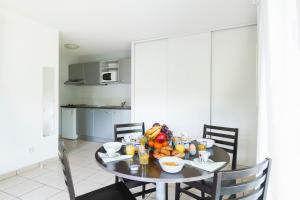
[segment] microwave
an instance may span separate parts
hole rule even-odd
[[[107,72],[102,72],[101,75],[101,82],[106,83],[113,82],[117,82],[117,71],[111,71]]]

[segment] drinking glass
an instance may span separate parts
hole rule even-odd
[[[128,143],[126,146],[126,154],[129,155],[134,155],[135,153],[135,148],[133,144],[132,143]]]
[[[198,150],[201,151],[206,151],[206,145],[207,147],[206,141],[201,141],[199,145],[198,146]]]
[[[147,165],[149,162],[149,149],[141,148],[140,147],[138,153],[139,157],[139,161],[141,165]]]

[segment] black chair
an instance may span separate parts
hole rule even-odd
[[[271,166],[271,159],[267,158],[261,163],[253,167],[237,170],[232,170],[216,172],[213,179],[213,183],[211,187],[205,188],[205,193],[209,193],[210,197],[202,197],[194,196],[194,194],[189,192],[188,191],[189,195],[197,199],[214,200],[219,200],[225,198],[232,200],[264,200],[266,199],[268,183]],[[175,200],[179,200],[179,196],[177,193]],[[234,181],[238,179],[240,181]]]
[[[144,135],[145,129],[144,123],[143,122],[141,123],[136,123],[120,124],[116,124],[114,127],[115,142],[116,141],[121,141],[123,137],[127,134],[139,134]],[[137,187],[142,186],[142,190],[143,191],[132,194],[136,197],[141,196],[143,197],[141,198],[145,198],[145,195],[149,193],[155,192],[156,190],[157,189],[153,188],[146,190],[146,185],[151,183],[142,182],[118,177],[116,175],[115,180],[115,182],[123,181],[125,184],[129,189]]]
[[[220,147],[222,148],[230,154],[232,155],[231,158],[232,158],[231,163],[231,169],[233,170],[237,169],[237,159],[238,137],[238,129],[236,128],[231,128],[218,126],[206,125],[205,123],[203,131],[203,138],[210,138],[214,140],[215,141],[215,145]],[[201,189],[204,188],[209,187],[212,185],[213,179],[209,179],[207,180],[199,181],[195,182],[191,182],[185,183],[188,187],[181,188],[179,183],[176,184],[176,193],[185,192],[190,189],[193,188],[200,190],[201,190],[201,196],[204,197],[206,193]]]
[[[203,138],[210,138],[214,140],[215,141],[215,145],[220,147],[222,148],[230,154],[232,155],[231,167],[233,171],[234,170],[237,169],[237,159],[238,139],[238,129],[236,128],[232,128],[217,126],[208,125],[204,125],[203,136]]]
[[[62,164],[64,176],[65,176],[65,182],[69,193],[70,199],[71,200],[102,200],[106,199],[121,200],[136,200],[136,199],[131,193],[124,183],[120,182],[116,183],[88,193],[75,197],[75,192],[72,179],[69,163],[63,143],[63,141],[59,141],[59,157]]]
[[[123,139],[126,134],[132,134],[132,133],[144,135],[145,131],[145,129],[144,122],[140,123],[135,123],[119,124],[115,124],[114,129],[114,133],[115,141],[121,141],[122,137]]]

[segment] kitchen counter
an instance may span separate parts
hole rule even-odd
[[[63,105],[59,107],[66,108],[86,108],[101,109],[110,109],[125,110],[131,110],[131,106],[104,106],[91,105],[83,104],[78,104],[74,105]]]
[[[114,141],[114,124],[126,124],[131,122],[131,108],[128,106],[120,107],[122,106],[103,106],[99,105],[77,104],[70,104],[66,105],[61,105],[61,112],[70,113],[64,117],[69,117],[73,116],[73,120],[77,121],[76,122],[76,126],[74,128],[77,134],[79,139],[87,140],[91,141],[100,142],[105,142]],[[62,126],[66,126],[69,127],[70,125],[66,120],[62,119]]]

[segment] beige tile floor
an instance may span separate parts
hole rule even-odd
[[[19,174],[16,176],[5,179],[0,182],[0,200],[65,200],[69,200],[60,163],[58,159],[53,159],[42,164],[40,168],[36,168]],[[94,158],[94,154],[101,144],[79,140],[77,141],[66,141],[65,143],[69,153],[69,158],[76,196],[105,186],[114,183],[114,175],[111,174],[99,168]],[[169,200],[174,199],[175,190],[173,184],[169,184]],[[147,195],[146,199],[150,200],[155,199],[155,193]],[[180,198],[184,200],[189,199],[189,198],[183,194]],[[133,189],[133,193],[136,189],[140,190],[140,188]]]

